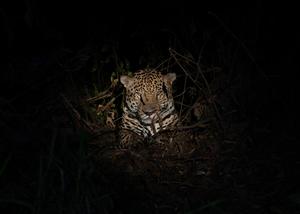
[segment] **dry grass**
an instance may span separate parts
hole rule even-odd
[[[295,143],[295,139],[272,133],[270,122],[266,119],[261,119],[270,107],[265,106],[269,84],[246,44],[231,31],[219,18],[215,17],[222,29],[215,28],[204,33],[202,42],[197,41],[199,34],[193,35],[186,32],[185,39],[180,39],[175,32],[169,31],[173,36],[169,41],[172,48],[165,50],[149,47],[133,61],[126,55],[122,55],[117,42],[107,42],[103,44],[89,44],[77,51],[58,49],[54,60],[45,65],[36,66],[33,62],[16,62],[11,65],[14,74],[28,72],[31,88],[26,80],[16,93],[9,88],[10,94],[0,99],[0,128],[3,133],[0,138],[0,212],[25,214],[70,213],[92,214],[97,213],[279,213],[293,213],[299,206],[299,190],[295,189],[298,170],[294,170],[299,164],[296,160],[297,154],[293,149],[285,151],[281,143]],[[119,76],[147,66],[155,68],[163,72],[176,72],[177,78],[174,87],[174,97],[183,125],[176,130],[171,130],[161,133],[160,144],[151,138],[138,148],[124,150],[118,149],[117,128],[121,117],[122,105],[122,88],[118,82]]]

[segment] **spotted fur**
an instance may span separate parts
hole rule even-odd
[[[154,135],[160,131],[176,125],[178,121],[178,116],[175,109],[172,93],[172,84],[176,77],[176,73],[169,73],[164,75],[157,71],[148,69],[146,70],[141,70],[135,73],[133,77],[126,76],[124,75],[119,78],[125,89],[125,97],[120,135],[121,139],[121,145],[126,147],[136,142],[139,142],[146,138]]]

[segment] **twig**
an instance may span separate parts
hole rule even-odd
[[[82,118],[78,111],[74,108],[67,98],[62,94],[59,95],[63,98],[62,99],[64,104],[67,109],[70,113],[73,118],[74,118],[74,120],[78,121],[79,124],[82,124],[83,127],[88,130],[89,133],[93,134],[95,133],[94,129],[90,126],[88,122]]]
[[[249,49],[245,44],[224,22],[214,13],[210,11],[209,10],[208,14],[214,17],[221,25],[235,40],[239,42],[239,43],[246,53],[250,59],[257,69],[265,79],[265,80],[269,80],[268,76],[266,75],[257,63],[254,56],[252,54]]]
[[[206,79],[204,75],[200,66],[200,64],[194,62],[189,59],[188,58],[181,55],[174,50],[170,48],[169,50],[171,55],[172,55],[177,63],[184,72],[191,80],[200,91],[202,91],[202,88],[198,85],[194,79],[186,70],[179,62],[176,56],[177,55],[178,55],[190,61],[194,64],[196,65],[198,71],[199,71],[204,82],[209,94],[209,97],[213,95],[212,94],[209,84]],[[214,101],[212,101],[213,107],[217,115],[217,117],[221,122],[222,120],[221,116]],[[221,128],[223,129],[222,123],[220,123]],[[207,99],[206,95],[205,98]]]

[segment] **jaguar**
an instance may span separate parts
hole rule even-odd
[[[120,76],[120,81],[125,88],[125,92],[123,106],[123,112],[120,130],[120,141],[121,147],[129,147],[146,139],[155,135],[162,130],[165,130],[171,127],[174,127],[178,124],[179,118],[175,108],[172,92],[172,85],[176,78],[176,74],[172,73],[162,74],[161,72],[154,69],[146,69],[135,72],[133,76],[124,75]]]

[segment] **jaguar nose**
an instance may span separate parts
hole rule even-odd
[[[147,115],[152,115],[157,110],[156,105],[145,105],[143,108],[143,112]]]

